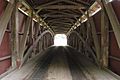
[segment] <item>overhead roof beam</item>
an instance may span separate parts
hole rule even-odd
[[[57,29],[62,28],[69,29],[71,27],[66,27],[59,25],[60,26],[54,25],[53,24],[52,28],[57,28]],[[58,27],[59,27],[60,28],[58,28]]]
[[[58,18],[62,17],[73,18],[80,17],[77,15],[41,15],[41,17],[45,17],[48,18],[46,17],[54,18]]]
[[[87,9],[83,6],[79,6],[71,5],[53,5],[49,6],[42,7],[39,9]],[[40,8],[35,8],[38,9]]]
[[[59,23],[63,24],[67,24],[70,25],[71,23],[70,22],[60,21],[56,21],[49,23],[51,24],[58,23],[59,25]]]
[[[85,23],[83,22],[87,21],[86,13],[88,12],[88,14],[90,17],[97,13],[97,12],[101,10],[101,5],[96,1],[97,2],[93,2],[95,3],[88,9],[89,10],[84,13],[84,12],[80,11],[85,14],[82,14],[84,15],[80,17],[77,21],[71,28],[67,33],[68,34],[73,30],[77,28],[77,27],[81,25],[81,23]]]
[[[66,26],[70,26],[69,29],[71,26],[73,24],[67,23],[63,23],[55,22],[57,23],[52,23],[48,24],[51,26],[58,25]]]
[[[74,1],[66,0],[62,0],[65,2],[76,5],[87,6],[88,8],[88,5],[84,5],[83,3],[78,3]]]
[[[42,7],[54,4],[62,1],[60,0],[57,0],[49,2],[39,5],[41,6],[39,6],[34,9],[40,9]]]
[[[57,19],[53,19],[48,21],[48,24],[54,21],[59,21],[64,22],[68,21],[67,22],[69,21],[70,23],[74,23],[75,20],[69,18],[65,18],[64,20],[64,18],[60,18],[60,20],[58,17]]]
[[[82,7],[90,5],[84,2],[79,1],[81,2],[79,3],[74,2],[76,1],[63,0],[55,0],[55,1],[44,3],[46,4],[41,4],[41,5],[35,8],[36,9],[41,9],[43,7],[57,3],[62,2],[71,3],[69,4],[78,5],[80,6],[81,4]]]
[[[19,10],[26,15],[30,17],[31,17],[32,12],[33,13],[33,17],[32,17],[34,21],[38,22],[40,25],[43,24],[41,25],[45,27],[43,28],[46,28],[54,34],[54,32],[52,30],[41,17],[35,13],[35,12],[31,7],[26,1],[23,0],[19,3],[18,8]],[[23,9],[23,7],[25,8],[27,9]]]
[[[82,0],[76,0],[79,2],[85,5],[91,6],[90,5],[89,3]]]
[[[48,13],[46,13],[40,16],[49,15],[56,14],[54,15],[59,14],[60,14],[63,15],[61,14],[65,15],[74,16],[78,16],[79,18],[80,14],[79,15],[75,13],[71,13],[59,11],[52,11]]]
[[[57,30],[68,30],[68,28],[64,29],[66,28],[59,28],[59,29],[55,27],[52,29]]]

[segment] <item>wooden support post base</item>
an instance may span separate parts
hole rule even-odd
[[[16,61],[17,68],[20,68],[21,62],[20,58],[19,60],[18,58]]]

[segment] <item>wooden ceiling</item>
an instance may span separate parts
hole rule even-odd
[[[96,1],[94,0],[26,0],[28,3],[35,11],[40,17],[41,15],[41,17],[55,33],[67,33],[77,20],[82,16],[85,11],[89,9],[89,7]]]

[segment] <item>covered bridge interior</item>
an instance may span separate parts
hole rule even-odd
[[[119,11],[120,5],[120,0],[0,0],[0,80],[120,80],[120,9]],[[56,34],[62,34],[66,35],[67,39],[67,46],[54,46],[54,39]],[[59,43],[62,44],[62,40],[59,40]]]

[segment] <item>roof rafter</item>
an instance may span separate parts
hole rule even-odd
[[[68,18],[58,18],[60,19],[56,18],[48,21],[47,22],[48,24],[54,21],[59,21],[64,22],[69,21],[70,23],[74,23],[75,20]]]
[[[41,15],[41,17],[47,17],[56,18],[65,17],[72,18],[81,17],[78,15],[69,15],[59,14],[55,14],[51,15],[47,14],[45,15]]]
[[[50,2],[43,4],[42,4],[34,9],[41,9],[43,7],[57,3],[62,2],[70,3],[71,4],[84,7],[87,6],[88,8],[88,4],[84,2],[79,1],[81,2],[80,3],[74,2],[76,1],[64,0],[57,0]],[[86,4],[87,4],[87,5],[86,6]]]
[[[51,12],[47,13],[46,13],[43,15],[50,14],[57,14],[55,13],[59,14],[70,15],[70,16],[75,15],[79,16],[80,14],[73,13],[61,11],[61,10],[56,11],[52,10]]]
[[[85,5],[91,6],[90,5],[89,3],[82,0],[76,0],[79,2]]]
[[[60,2],[62,1],[60,0],[54,0],[56,1],[47,2],[49,3],[42,4],[39,6],[34,8],[36,9],[40,9],[42,7],[47,6],[53,4]]]
[[[58,21],[51,23],[48,24],[51,26],[55,24],[62,24],[70,26],[73,25],[71,23],[61,22],[56,22]]]
[[[49,6],[42,7],[39,9],[43,8],[41,9],[87,9],[85,7],[81,6],[69,5],[53,5]]]

